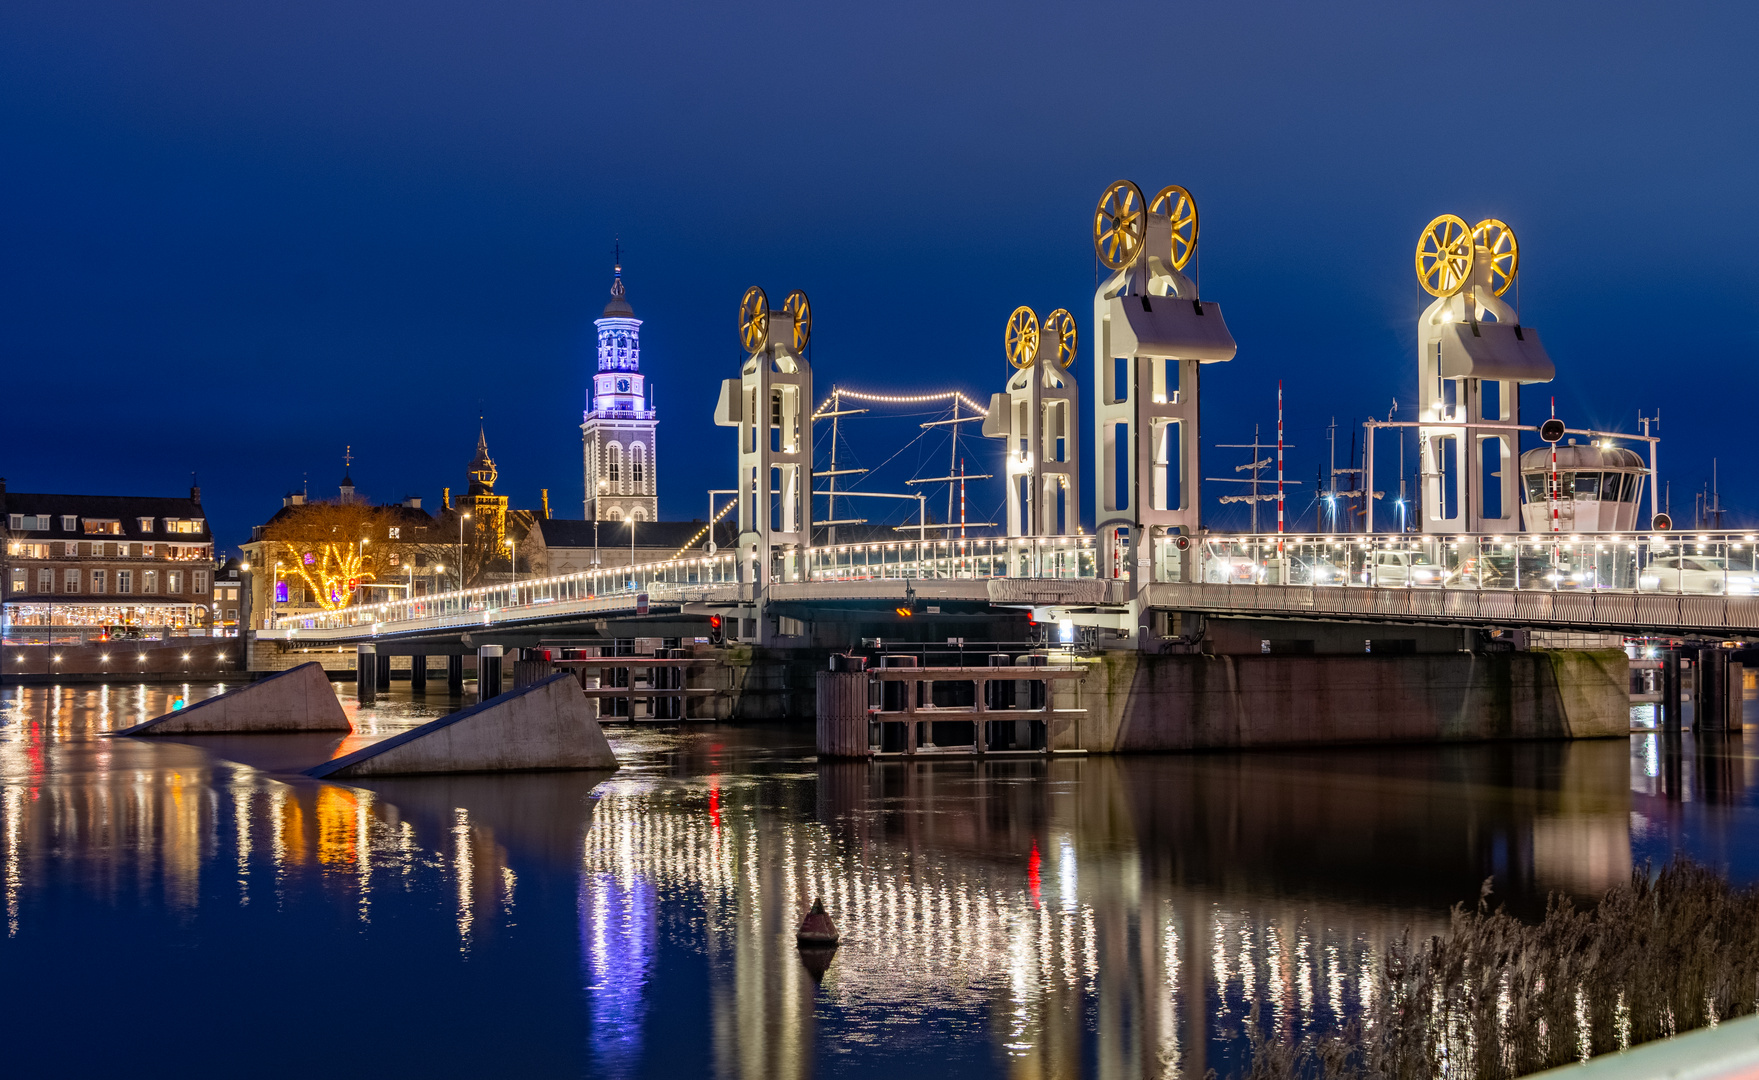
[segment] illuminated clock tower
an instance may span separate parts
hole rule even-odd
[[[584,512],[587,519],[652,521],[657,519],[656,435],[658,422],[640,370],[639,328],[641,324],[626,299],[619,258],[608,302],[597,321],[597,367],[582,424],[584,477]]]

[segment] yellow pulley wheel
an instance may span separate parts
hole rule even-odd
[[[794,290],[786,297],[783,312],[793,320],[792,344],[795,353],[803,353],[810,339],[812,324],[811,310],[806,294],[801,290]]]
[[[1112,270],[1122,269],[1133,262],[1142,248],[1146,233],[1146,206],[1142,192],[1132,181],[1120,180],[1107,187],[1096,209],[1093,226],[1093,233],[1096,252],[1103,265]]]
[[[1181,271],[1189,261],[1196,245],[1199,231],[1199,220],[1194,200],[1188,191],[1179,185],[1170,185],[1159,192],[1151,202],[1149,208],[1151,213],[1168,216],[1171,226],[1173,267]]]
[[[1486,248],[1490,257],[1493,295],[1501,296],[1510,288],[1518,271],[1518,246],[1515,235],[1510,227],[1498,219],[1485,219],[1472,227],[1473,246]]]
[[[1444,297],[1457,293],[1470,278],[1475,256],[1472,231],[1460,217],[1445,213],[1433,219],[1421,234],[1415,255],[1416,272],[1422,287],[1433,296]]]
[[[739,331],[741,344],[749,352],[756,353],[768,344],[768,332],[769,310],[766,295],[761,287],[753,286],[746,291],[741,302]]]
[[[1036,314],[1030,307],[1020,306],[1009,316],[1005,333],[1005,350],[1009,362],[1018,369],[1026,369],[1034,363],[1038,353],[1040,329]]]
[[[1042,332],[1046,340],[1053,338],[1057,341],[1057,351],[1054,360],[1058,367],[1066,371],[1075,361],[1078,348],[1078,330],[1074,316],[1068,310],[1059,308],[1045,317]]]

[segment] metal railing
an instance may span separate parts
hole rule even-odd
[[[1428,535],[1408,534],[1210,536],[1191,540],[1198,547],[1197,580],[1206,584],[1277,585],[1564,593],[1627,592],[1717,596],[1759,596],[1759,535],[1730,533],[1584,534],[1527,534]],[[1168,571],[1156,580],[1181,581],[1178,561],[1164,555],[1156,561]],[[1156,540],[1164,548],[1177,539]]]
[[[554,605],[576,605],[582,610],[619,610],[643,593],[652,599],[683,599],[704,589],[741,585],[736,557],[729,553],[600,569],[348,607],[333,611],[305,611],[273,617],[273,628],[281,631],[466,626],[540,616]],[[815,547],[806,550],[807,581],[820,582],[878,580],[949,580],[1018,577],[1063,579],[1094,578],[1096,563],[1092,536],[1071,537],[918,539]]]

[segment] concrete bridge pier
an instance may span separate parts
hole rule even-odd
[[[377,657],[376,674],[376,686],[378,691],[388,691],[390,686],[391,656],[387,655]]]
[[[357,645],[356,683],[357,701],[361,704],[370,704],[376,700],[377,680],[377,667],[376,646],[369,644]]]
[[[1661,728],[1677,735],[1682,729],[1682,701],[1680,655],[1678,649],[1667,649],[1663,655],[1662,672],[1663,676]]]
[[[453,697],[462,697],[464,681],[464,657],[460,654],[452,654],[447,656],[447,693]]]
[[[419,653],[411,657],[411,693],[425,693],[427,680],[427,656]]]
[[[482,645],[477,648],[477,695],[480,703],[498,695],[501,691],[503,652],[503,645]]]

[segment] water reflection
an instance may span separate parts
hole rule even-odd
[[[229,926],[261,954],[320,952],[369,976],[380,1009],[404,1008],[400,1063],[442,1075],[513,1071],[805,1078],[869,1065],[983,1076],[1196,1076],[1240,1068],[1250,1003],[1263,999],[1262,1022],[1281,1039],[1332,1027],[1373,1001],[1388,944],[1403,933],[1430,934],[1490,876],[1497,900],[1536,912],[1551,889],[1588,896],[1626,877],[1634,863],[1684,849],[1745,874],[1754,813],[1755,749],[1741,737],[1667,742],[1660,734],[1594,743],[1040,761],[816,764],[799,728],[613,731],[623,772],[311,783],[297,769],[338,751],[336,736],[262,736],[180,742],[100,737],[157,709],[176,687],[8,688],[0,696],[0,819],[7,930],[0,957],[21,987],[49,977],[84,933],[127,911],[133,942],[109,944],[104,960],[119,990],[152,994],[172,969],[214,983],[234,964]],[[824,898],[845,940],[822,976],[800,960],[792,932],[814,897]],[[399,698],[360,715],[364,738],[382,737],[446,706]],[[444,1011],[416,1007],[435,1000],[470,1001],[484,1045],[475,1051]],[[206,1007],[248,1037],[247,1007],[211,990]],[[327,992],[334,969],[284,972],[306,995]],[[141,1025],[123,1044],[169,1047],[173,1034]],[[367,1034],[341,1033],[338,1052],[374,1053]],[[167,968],[159,943],[177,943],[183,967]],[[79,1065],[121,1064],[94,1045]]]

